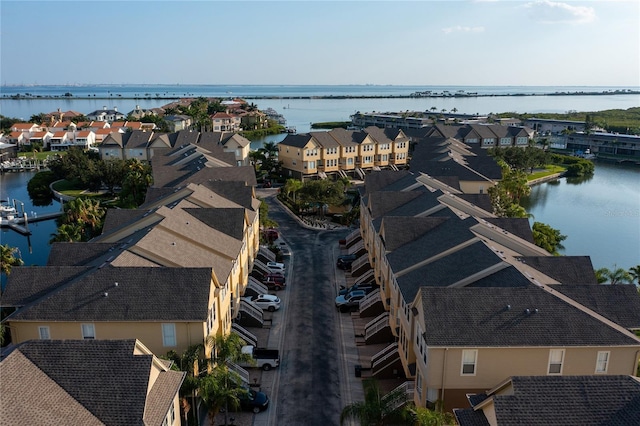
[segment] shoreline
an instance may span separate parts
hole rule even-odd
[[[259,95],[219,96],[171,96],[167,95],[159,96],[124,96],[115,92],[110,96],[74,96],[69,92],[70,96],[64,95],[45,95],[5,94],[0,97],[3,100],[53,100],[57,99],[66,100],[107,100],[111,101],[115,99],[126,100],[178,100],[192,97],[223,98],[237,97],[243,99],[258,100],[281,99],[375,99],[403,99],[426,98],[472,98],[495,97],[524,97],[547,96],[596,96],[619,95],[640,95],[640,91],[624,90],[588,92],[581,91],[577,92],[520,93],[507,93],[503,94],[489,93],[485,94],[471,93],[414,93],[406,95],[293,95],[289,96]]]

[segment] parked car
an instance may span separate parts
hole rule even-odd
[[[273,241],[279,238],[279,234],[278,234],[277,230],[273,229],[274,228],[269,228],[264,231],[265,238],[270,241]]]
[[[272,262],[267,262],[266,267],[272,272],[284,272],[285,270],[285,265],[284,263]]]
[[[343,262],[351,262],[355,260],[356,259],[356,255],[354,254],[349,254],[347,255],[342,255],[338,256],[337,261],[337,266],[340,266],[340,263]]]
[[[351,287],[341,288],[339,292],[339,295],[344,295],[348,293],[353,291],[360,290],[365,291],[366,295],[372,292],[376,287],[377,289],[377,285],[372,283],[361,283],[359,284],[355,284]]]
[[[249,388],[244,388],[248,391],[240,397],[240,406],[243,410],[248,411],[253,411],[254,413],[258,413],[262,411],[267,409],[269,404],[269,398],[265,393],[253,390]]]
[[[263,282],[270,290],[274,288],[277,292],[285,287],[286,283],[285,277],[279,274],[268,274],[263,277]]]
[[[336,297],[335,302],[336,307],[342,312],[350,310],[359,306],[360,300],[364,298],[367,294],[364,290],[356,290],[344,295],[340,295]]]
[[[281,300],[277,296],[268,294],[260,294],[260,295],[244,297],[243,299],[253,302],[255,304],[260,308],[272,312],[280,308]]]
[[[337,267],[344,270],[350,270],[353,262],[355,260],[349,259],[338,259],[337,262]]]

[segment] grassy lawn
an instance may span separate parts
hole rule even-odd
[[[538,171],[531,174],[527,176],[527,180],[530,181],[551,175],[558,173],[565,172],[566,168],[556,165],[549,165],[545,167],[545,170]]]
[[[60,192],[65,195],[76,197],[82,196],[85,197],[105,197],[104,191],[94,192],[89,191],[84,188],[79,187],[77,183],[70,181],[66,180],[62,180],[56,183],[52,186],[56,191]]]
[[[37,159],[40,160],[44,160],[49,156],[53,156],[59,154],[63,154],[65,153],[61,152],[43,151],[45,152],[36,152],[35,154]],[[20,157],[25,157],[28,159],[33,159],[34,152],[19,152],[18,155]]]

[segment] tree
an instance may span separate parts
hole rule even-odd
[[[435,411],[424,407],[413,407],[408,410],[413,418],[415,426],[442,426],[456,424],[454,414],[442,411],[441,403],[437,403]]]
[[[147,188],[151,185],[152,181],[151,169],[149,165],[141,163],[138,159],[130,159],[125,162],[125,173],[122,185],[122,190],[120,194],[122,205],[137,207],[143,203],[146,195]]]
[[[261,227],[266,228],[273,228],[278,226],[278,223],[272,219],[268,218],[268,204],[264,200],[260,200],[259,213],[259,222]]]
[[[239,374],[225,367],[223,368],[216,368],[209,374],[201,379],[199,385],[199,392],[203,402],[207,408],[211,424],[213,426],[215,417],[224,407],[225,419],[225,426],[228,422],[227,417],[228,409],[237,409],[240,404],[240,398],[248,392],[242,385],[242,381]]]
[[[634,283],[640,284],[640,265],[636,265],[636,266],[630,268],[628,271],[632,283],[636,282]]]
[[[559,255],[557,250],[564,248],[561,242],[565,240],[567,237],[561,234],[559,230],[555,229],[548,225],[540,222],[534,222],[532,229],[533,238],[536,245],[544,249],[554,255]]]
[[[320,214],[324,214],[324,205],[341,205],[345,199],[345,189],[344,182],[340,180],[334,182],[324,179],[322,180],[313,180],[305,182],[303,186],[299,191],[300,197],[300,202],[310,206],[315,206],[319,209]]]
[[[519,204],[522,197],[529,195],[531,190],[527,183],[526,176],[524,172],[510,168],[504,161],[498,161],[502,168],[502,179],[495,185],[489,188],[488,192],[490,196],[494,214],[501,217],[528,217],[526,210]]]
[[[397,422],[401,422],[407,418],[407,411],[404,406],[408,399],[406,393],[400,389],[395,390],[387,394],[383,394],[376,380],[374,379],[365,379],[363,385],[366,399],[362,402],[355,402],[344,407],[341,413],[340,420],[341,426],[348,419],[358,419],[363,426],[380,426]]]
[[[605,267],[600,269],[596,270],[596,275],[599,283],[609,283],[612,285],[628,283],[632,283],[634,279],[632,275],[627,271],[623,268],[619,268],[615,263],[613,269],[609,269]]]
[[[13,266],[22,266],[24,263],[21,258],[19,249],[15,247],[12,247],[6,244],[2,244],[4,245],[0,245],[0,271],[6,275],[10,275]]]
[[[56,233],[52,234],[51,235],[50,243],[59,242],[77,242],[81,241],[82,237],[82,227],[78,224],[61,224],[57,229]]]
[[[292,193],[293,195],[293,204],[296,205],[296,193],[302,189],[303,187],[303,182],[297,179],[287,179],[283,188],[283,189],[286,194],[288,198]]]

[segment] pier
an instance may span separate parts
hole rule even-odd
[[[26,212],[23,217],[17,217],[10,220],[4,218],[0,219],[0,227],[4,228],[8,228],[13,230],[21,234],[26,235],[31,235],[31,232],[28,227],[28,224],[31,223],[53,219],[60,216],[64,213],[61,211],[55,212],[48,213],[27,215]]]

